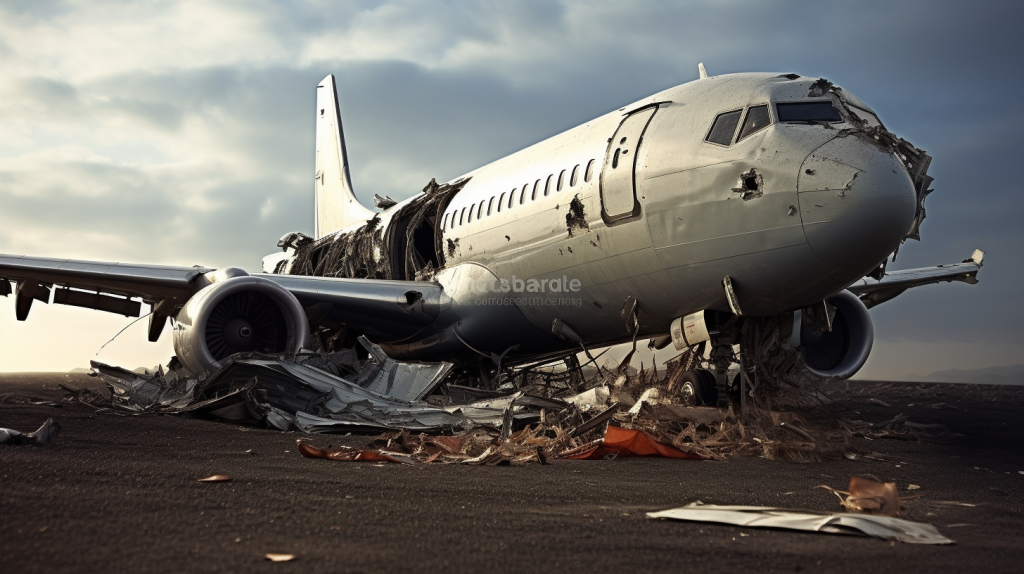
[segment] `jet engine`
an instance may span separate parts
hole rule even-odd
[[[184,367],[195,373],[214,370],[222,366],[220,361],[237,352],[294,353],[309,345],[309,325],[305,312],[296,297],[285,288],[267,279],[250,276],[241,269],[227,268],[205,277],[211,284],[197,291],[178,313],[173,331],[173,344],[177,357]]]
[[[873,342],[873,326],[867,308],[856,295],[848,291],[843,291],[826,300],[825,304],[819,304],[802,311],[799,335],[799,345],[807,367],[813,374],[823,377],[846,379],[854,375],[867,361]]]

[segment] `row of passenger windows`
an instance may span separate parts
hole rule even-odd
[[[838,123],[844,121],[830,101],[808,102],[776,103],[777,121],[785,123]],[[715,119],[705,141],[727,146],[732,144],[743,109],[720,113]],[[749,107],[746,117],[735,141],[738,142],[763,129],[772,123],[768,104]]]
[[[566,187],[566,183],[570,188],[578,185],[581,172],[581,165],[577,164],[566,178],[568,170],[562,170],[556,178],[554,174],[549,175],[545,180],[537,179],[533,184],[528,183],[497,196],[482,200],[477,204],[471,205],[445,214],[442,224],[442,229],[451,229],[504,210],[512,209],[515,204],[523,205],[529,201],[534,201],[543,196],[547,196],[554,192],[562,192]],[[593,178],[596,160],[590,159],[582,175],[584,182],[590,182]]]

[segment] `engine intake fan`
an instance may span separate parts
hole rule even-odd
[[[821,303],[800,313],[799,345],[807,367],[814,374],[823,377],[846,379],[852,376],[865,364],[873,345],[873,325],[866,306],[851,292],[843,291],[826,300],[827,305]]]
[[[191,298],[177,315],[173,335],[174,348],[178,358],[185,367],[195,373],[219,369],[222,360],[238,352],[296,353],[308,345],[309,327],[305,312],[295,296],[286,289],[267,279],[250,276],[234,269],[232,273],[214,277],[212,284],[200,290]]]

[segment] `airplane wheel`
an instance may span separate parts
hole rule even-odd
[[[680,379],[682,384],[680,390],[684,404],[695,406],[717,406],[718,394],[715,378],[713,374],[706,370],[699,369],[685,372]]]

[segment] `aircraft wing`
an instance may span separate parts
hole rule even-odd
[[[199,266],[181,267],[42,258],[0,254],[0,297],[10,295],[12,291],[9,281],[17,282],[16,318],[26,320],[32,300],[83,307],[135,317],[140,316],[141,302],[153,305],[155,315],[170,316],[203,287],[247,273],[230,267],[219,271]],[[357,279],[265,274],[253,275],[273,282],[293,293],[313,322],[329,315],[341,322],[365,325],[369,333],[386,334],[393,338],[406,336],[428,324],[445,308],[447,300],[442,287],[436,282]]]
[[[983,265],[984,252],[976,249],[971,257],[963,262],[932,267],[896,271],[884,274],[880,280],[866,276],[847,288],[861,299],[864,304],[869,308],[889,300],[901,294],[909,288],[942,282],[959,281],[971,284],[978,283],[977,274]]]
[[[59,286],[54,297],[54,302],[119,313],[128,316],[139,316],[140,304],[130,298],[139,298],[150,304],[165,300],[185,302],[193,293],[192,284],[196,278],[214,270],[202,267],[181,267],[100,262],[32,257],[0,254],[0,296],[7,296],[12,292],[9,280],[18,283],[18,320],[25,320],[32,300],[49,303],[53,285]]]

